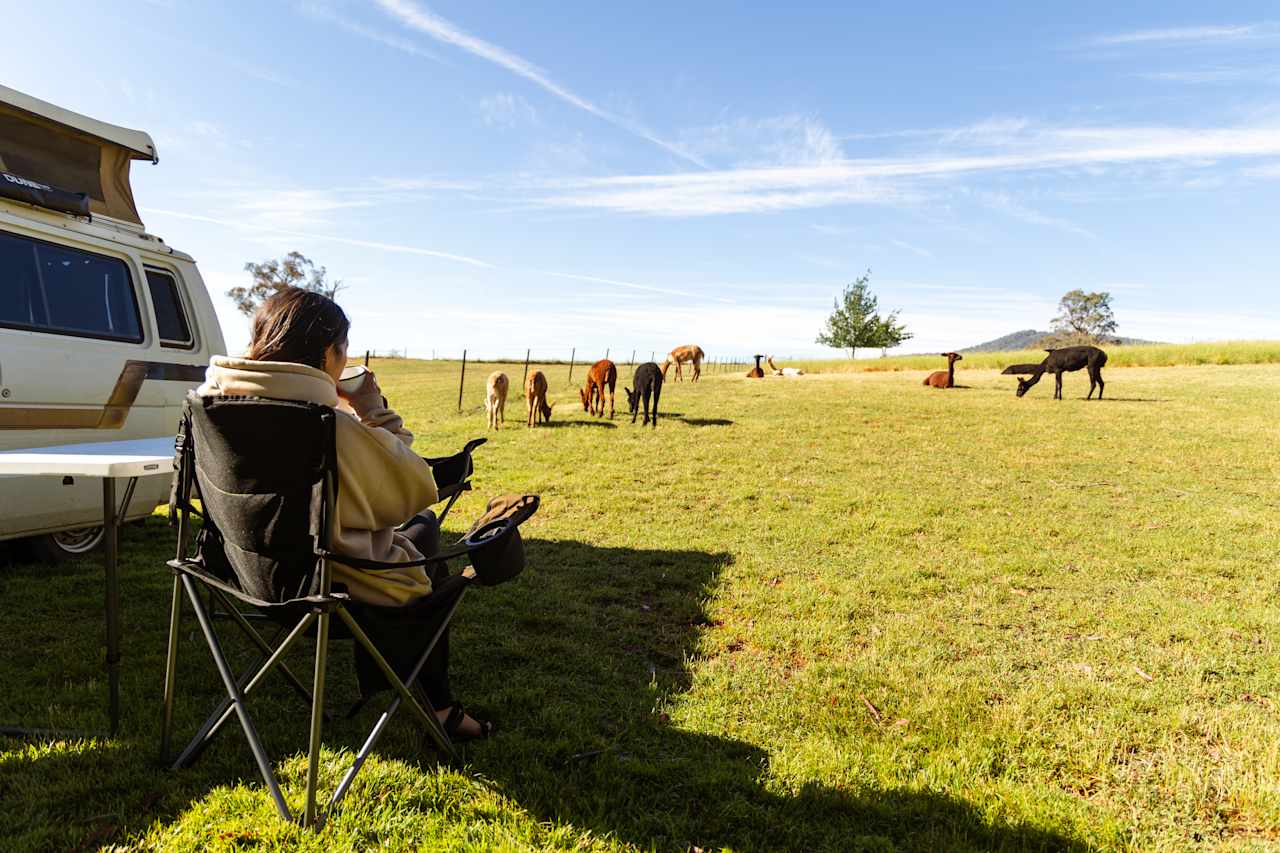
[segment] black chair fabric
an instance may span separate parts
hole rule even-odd
[[[200,554],[212,576],[221,576],[229,568],[244,594],[263,602],[278,603],[318,592],[317,552],[326,546],[325,474],[334,464],[334,411],[324,406],[288,401],[206,396],[190,405],[195,483],[204,506],[205,528],[200,541]]]

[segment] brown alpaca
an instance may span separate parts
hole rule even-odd
[[[955,387],[954,380],[954,366],[955,362],[963,359],[960,354],[952,352],[942,354],[948,361],[948,369],[945,371],[936,371],[930,374],[922,383],[926,386],[930,386],[936,388],[951,388]]]
[[[507,375],[500,371],[495,371],[489,375],[486,385],[486,409],[488,417],[488,425],[490,429],[498,429],[500,423],[505,423],[505,403],[508,392],[509,382]]]
[[[605,358],[593,364],[588,373],[585,388],[580,390],[580,396],[585,413],[604,415],[605,392],[607,387],[609,401],[609,416],[611,420],[614,415],[614,393],[616,385],[617,373],[615,363]],[[599,412],[595,411],[598,400]]]
[[[543,422],[549,422],[553,410],[546,400],[547,388],[547,382],[543,373],[536,369],[527,378],[525,390],[528,414],[527,425],[532,428],[539,419]]]
[[[676,367],[676,381],[682,381],[682,363],[691,362],[693,367],[691,381],[696,383],[700,376],[700,365],[705,356],[704,352],[698,345],[683,345],[672,350],[663,364],[662,370],[665,381],[670,364],[674,363]]]

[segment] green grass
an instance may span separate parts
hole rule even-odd
[[[1224,341],[1192,344],[1152,344],[1104,347],[1108,355],[1108,368],[1219,365],[1271,364],[1280,363],[1280,341]],[[863,357],[853,360],[778,361],[779,366],[801,367],[810,372],[823,373],[861,371],[889,371],[946,369],[945,360],[934,354],[880,357],[873,350],[863,350]],[[1037,363],[1045,357],[1043,349],[1005,352],[965,353],[958,369],[1001,369],[1014,363]]]
[[[701,849],[772,850],[1273,849],[1280,841],[1280,610],[1280,455],[1280,367],[1270,365],[1109,370],[1106,402],[1083,402],[1086,378],[1069,374],[1061,403],[1043,383],[1019,401],[1012,380],[963,362],[958,377],[969,389],[922,389],[922,373],[871,372],[751,381],[721,373],[665,388],[666,419],[656,431],[583,416],[563,365],[551,369],[554,428],[527,430],[514,394],[506,428],[478,451],[477,492],[460,501],[449,527],[460,529],[492,493],[540,492],[544,506],[525,528],[530,568],[512,583],[469,595],[454,629],[454,687],[470,707],[501,722],[498,738],[469,748],[464,768],[438,768],[406,717],[395,722],[339,814],[316,835],[278,821],[238,730],[230,729],[194,770],[168,775],[155,762],[169,579],[162,566],[172,538],[159,519],[125,530],[125,720],[120,738],[28,744],[0,740],[0,849],[89,849],[109,844],[146,849]],[[93,562],[56,568],[0,563],[1,721],[92,729],[104,726],[100,568]],[[479,402],[487,365],[469,380],[463,415],[456,415],[456,363],[374,362],[387,395],[406,415],[424,453],[445,453],[485,429]],[[257,720],[294,804],[301,800],[306,721],[301,705],[281,683],[257,697]],[[184,625],[178,726],[189,733],[220,693],[191,619]],[[323,782],[331,787],[376,712],[330,725]],[[346,650],[334,655],[329,697],[339,710],[355,695]]]

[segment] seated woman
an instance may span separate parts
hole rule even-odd
[[[205,382],[196,392],[202,396],[252,396],[309,402],[333,407],[339,412],[336,423],[338,495],[332,526],[332,550],[349,556],[383,562],[410,562],[436,550],[439,531],[433,517],[418,515],[439,498],[430,466],[411,449],[413,437],[397,414],[388,407],[372,372],[365,372],[357,383],[337,383],[347,363],[349,319],[337,304],[323,295],[296,288],[285,288],[266,300],[254,315],[250,344],[245,358],[213,357]],[[432,592],[432,578],[423,566],[370,572],[333,562],[333,582],[344,584],[352,599],[382,606],[404,606]],[[488,736],[493,730],[492,722],[481,723],[466,715],[450,693],[448,678],[448,631],[440,638],[418,679],[450,737],[460,741]]]

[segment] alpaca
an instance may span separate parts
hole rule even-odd
[[[652,395],[652,425],[656,429],[658,417],[658,405],[664,378],[661,370],[655,362],[647,362],[637,367],[633,379],[634,389],[623,387],[627,396],[629,409],[634,425],[643,398],[644,419],[641,426],[650,424],[650,399]]]
[[[676,381],[682,381],[682,364],[687,361],[692,363],[692,371],[691,382],[697,382],[700,377],[700,366],[706,354],[699,346],[690,344],[681,346],[674,349],[669,353],[661,368],[665,380],[670,365],[674,363],[676,367]]]
[[[597,415],[596,406],[598,401],[600,417],[604,415],[604,401],[606,387],[609,395],[609,416],[611,420],[614,415],[614,398],[617,376],[616,364],[608,359],[603,359],[593,364],[588,373],[585,388],[579,391],[584,411]]]
[[[495,371],[489,375],[486,385],[486,407],[488,418],[488,425],[490,429],[499,429],[499,423],[505,423],[505,403],[509,386],[509,381],[507,375],[500,371]]]
[[[1055,390],[1054,399],[1062,400],[1062,374],[1086,368],[1090,379],[1090,389],[1086,399],[1091,399],[1096,386],[1098,393],[1098,400],[1102,399],[1105,385],[1100,372],[1107,361],[1107,354],[1099,348],[1092,346],[1074,346],[1057,349],[1047,349],[1048,356],[1038,365],[1032,367],[1030,378],[1018,380],[1017,397],[1021,397],[1040,380],[1045,371],[1055,375]],[[1004,373],[1021,372],[1014,369],[1028,366],[1025,365],[1016,365],[1006,369]]]
[[[765,374],[763,369],[760,365],[760,361],[764,356],[760,354],[754,355],[755,363],[755,367],[749,370],[746,375],[747,378],[763,378]]]
[[[935,371],[924,380],[923,385],[937,388],[954,388],[954,366],[955,362],[964,359],[960,354],[953,352],[941,353],[948,361],[948,369],[944,371]]]
[[[532,428],[539,419],[543,422],[550,422],[552,410],[546,399],[547,389],[547,382],[543,373],[539,370],[534,370],[527,378],[525,391],[528,414],[527,425]]]
[[[806,374],[803,369],[787,367],[779,368],[774,364],[771,354],[766,359],[766,360],[774,376],[782,376],[787,377],[802,376]]]

